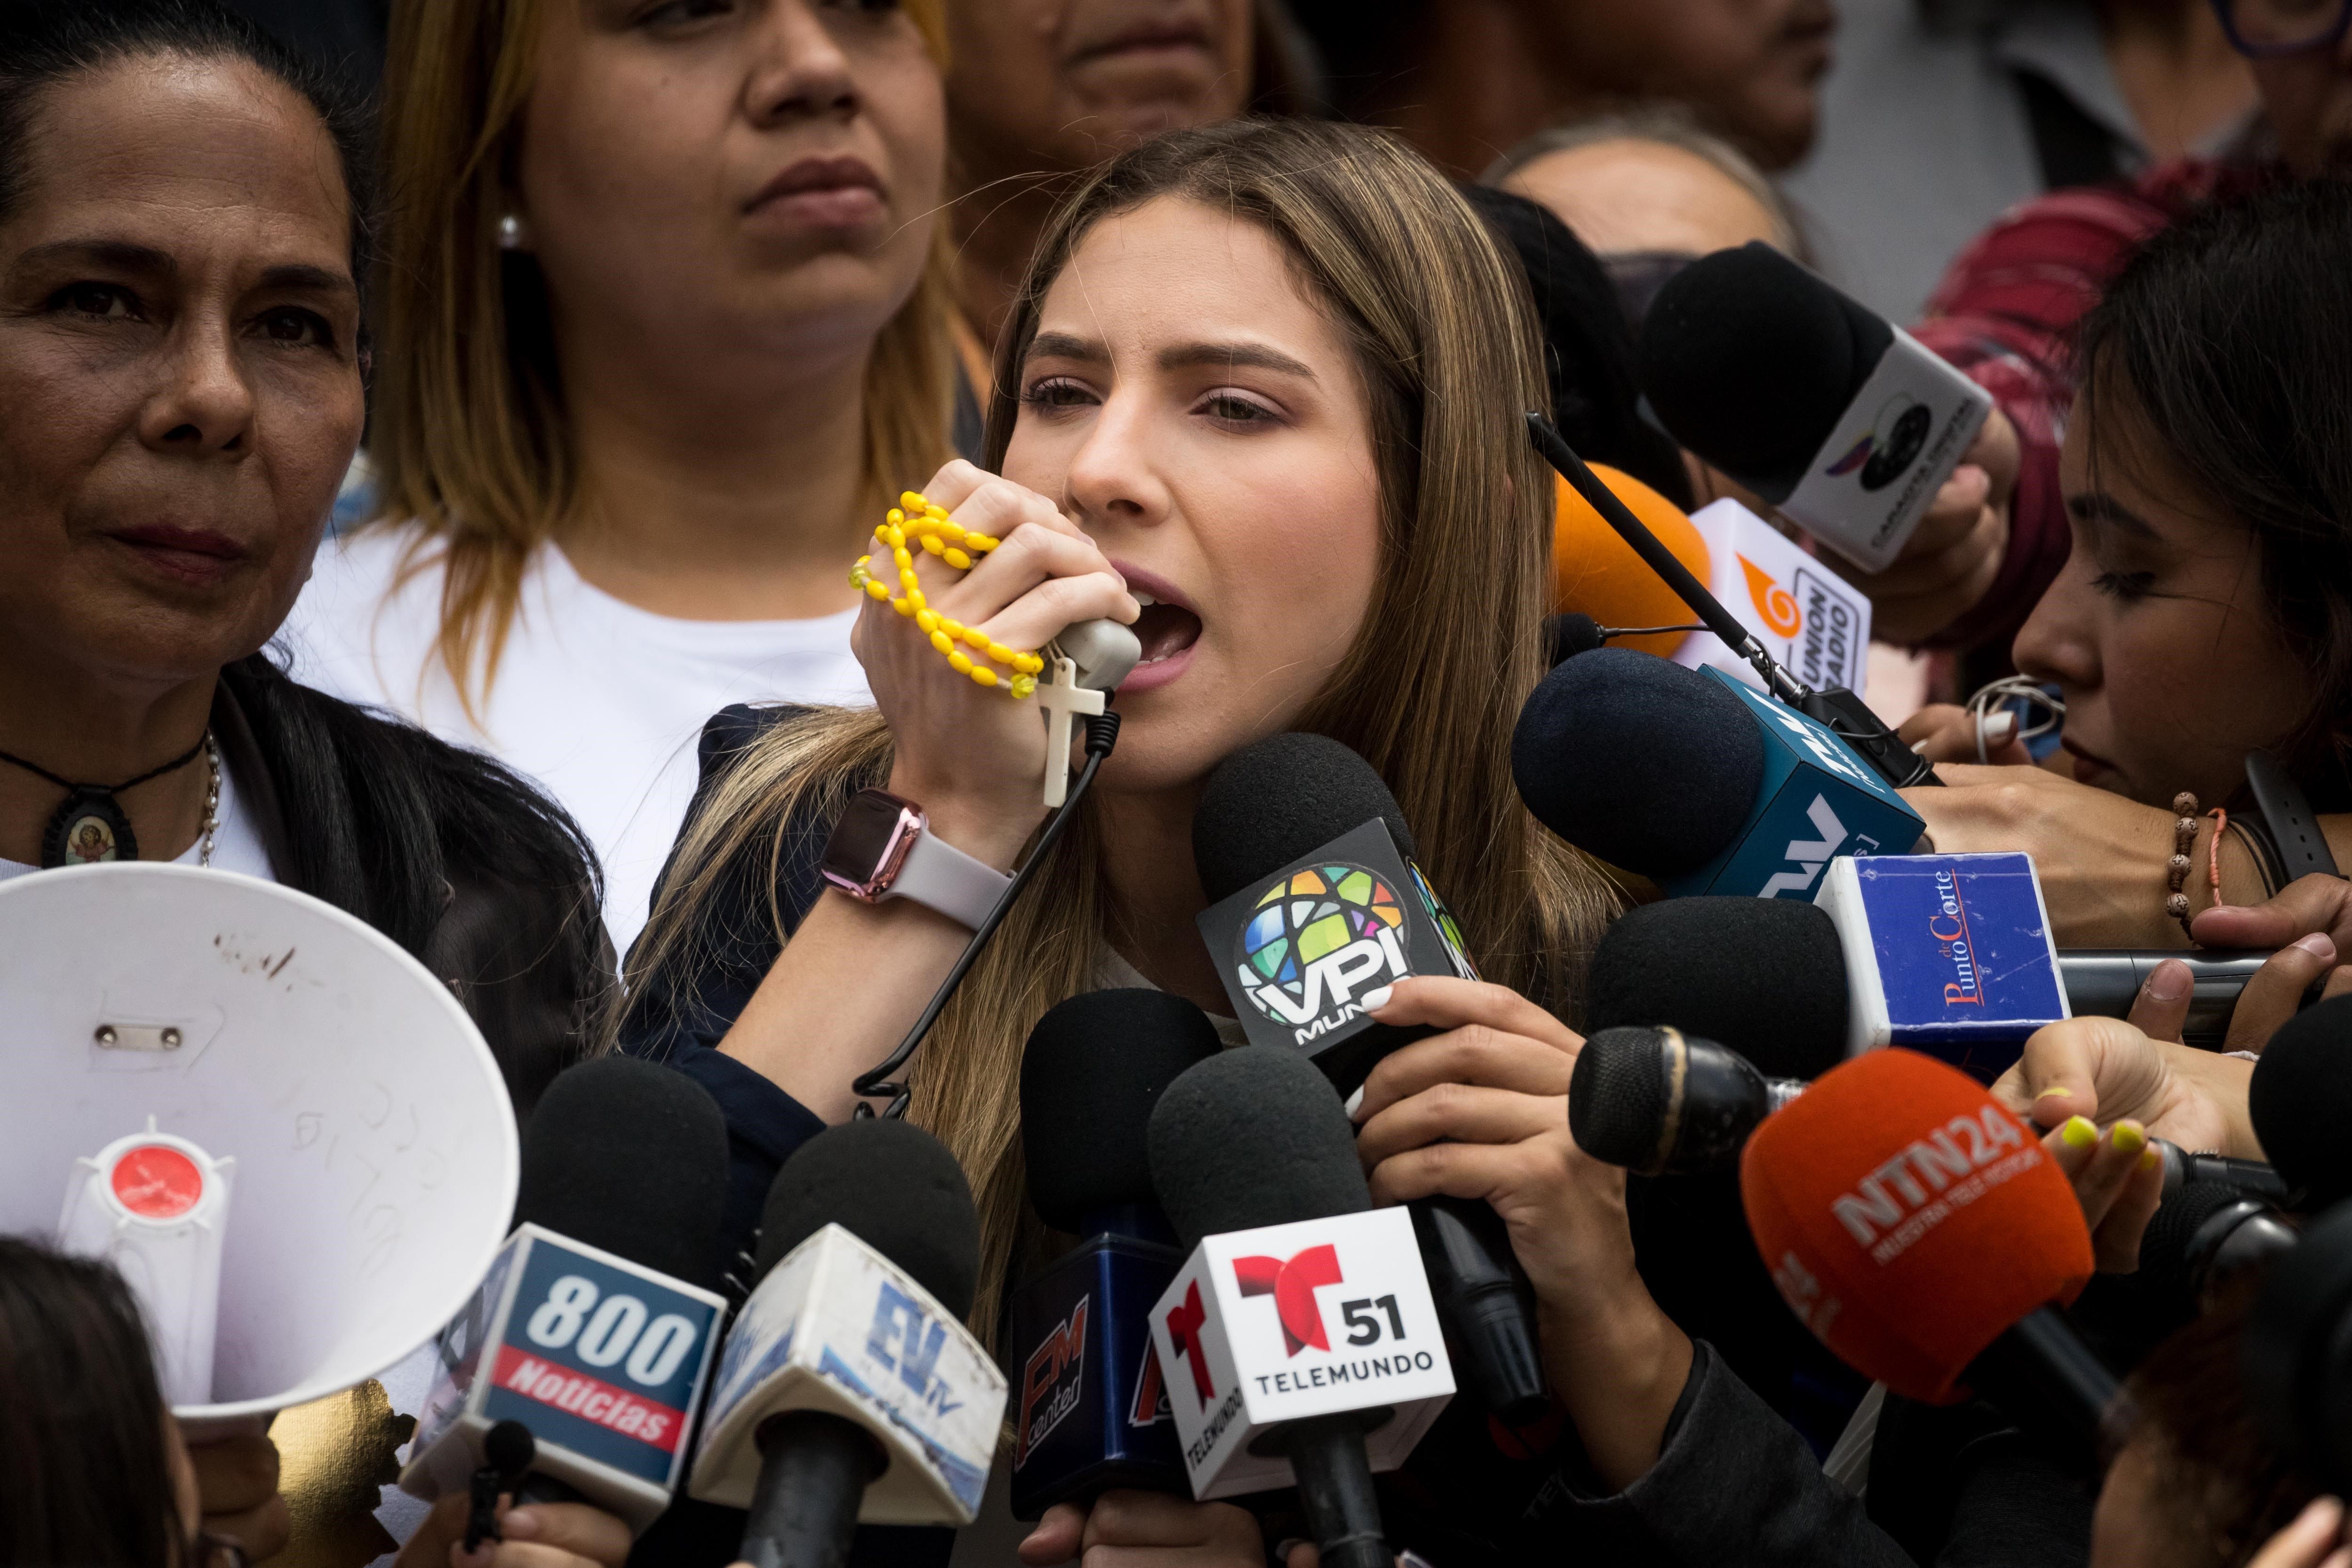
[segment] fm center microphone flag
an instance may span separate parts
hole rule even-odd
[[[1455,1384],[1409,1215],[1393,1206],[1205,1237],[1151,1310],[1150,1330],[1192,1493],[1203,1501],[1297,1485],[1290,1458],[1255,1451],[1257,1438],[1271,1427],[1301,1418],[1352,1411],[1391,1413],[1363,1438],[1372,1472],[1400,1467],[1453,1395]]]
[[[751,1295],[728,1336],[689,1488],[693,1498],[736,1507],[749,1507],[761,1468],[755,1430],[768,1416],[807,1409],[842,1416],[873,1435],[887,1449],[888,1464],[864,1489],[859,1523],[966,1525],[977,1517],[1008,1394],[1005,1377],[964,1325],[914,1278],[839,1224],[826,1224],[777,1263]]]
[[[1893,788],[1823,724],[1753,689],[1718,668],[1706,668],[1697,673],[1718,682],[1748,706],[1765,745],[1761,783],[1743,832],[1706,864],[1687,874],[1658,878],[1661,888],[1672,896],[1716,894],[1811,900],[1824,866],[1840,857],[1904,853],[1918,840],[1926,825]]]
[[[1877,856],[1832,861],[1814,901],[1830,915],[1845,961],[1851,999],[1847,1055],[1892,1045],[1925,1052],[1988,1082],[2019,1059],[2024,1040],[2043,1026],[2071,1016],[2046,908],[2032,859],[2021,852],[1954,855]]]
[[[1102,1234],[1064,1257],[1014,1292],[1008,1306],[1006,1342],[1012,1349],[1016,1394],[1011,1489],[1013,1517],[1033,1521],[1057,1501],[1087,1499],[1112,1487],[1173,1489],[1185,1482],[1170,1400],[1148,1329],[1145,1307],[1164,1292],[1183,1256],[1173,1247],[1116,1234]]]
[[[1423,878],[1401,852],[1384,822],[1375,818],[1210,907],[1196,921],[1252,1044],[1310,1050],[1334,1081],[1352,1088],[1391,1041],[1364,1015],[1358,1000],[1365,993],[1412,974],[1477,977],[1453,918]]]
[[[667,1507],[688,1457],[688,1428],[717,1346],[724,1298],[528,1222],[503,1247],[469,1308],[441,1335],[443,1370],[428,1395],[400,1485],[420,1498],[463,1491],[482,1458],[482,1436],[501,1420],[517,1419],[530,1428],[537,1446],[532,1469],[566,1482],[640,1532]]]

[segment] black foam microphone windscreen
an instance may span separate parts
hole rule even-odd
[[[1167,1086],[1187,1069],[1222,1049],[1221,1038],[1204,1011],[1181,996],[1135,987],[1085,993],[1058,1004],[1041,1017],[1029,1035],[1021,1067],[1020,1097],[1027,1182],[1033,1205],[1048,1226],[1079,1234],[1090,1217],[1117,1205],[1157,1205],[1147,1144],[1150,1112]]]
[[[1698,673],[1642,651],[1604,647],[1568,659],[1551,669],[1525,703],[1512,735],[1512,772],[1522,802],[1557,836],[1611,864],[1644,876],[1674,876],[1697,870],[1734,841],[1750,817],[1762,780],[1766,750],[1755,721],[1736,695]]]
[[[1663,285],[1650,309],[1637,345],[1637,374],[1651,407],[1677,440],[1717,468],[1786,492],[1831,436],[1837,422],[1894,340],[1888,324],[1767,243],[1755,241],[1696,259]]]
[[[1196,868],[1212,905],[1376,817],[1385,822],[1399,850],[1410,859],[1417,850],[1402,809],[1379,774],[1363,758],[1338,741],[1307,732],[1283,732],[1265,738],[1233,753],[1213,772],[1193,816],[1192,844]]]
[[[1635,907],[1602,934],[1590,963],[1586,1023],[1590,1033],[1618,1026],[1667,1026],[1729,1046],[1768,1077],[1811,1079],[1843,1059],[1851,1000],[1843,948],[1830,915],[1813,904],[1793,900],[1707,896],[1669,900]]]
[[[1643,1026],[1622,1026],[1593,1031],[1580,1054],[1572,1078],[1569,1109],[1576,1145],[1597,1160],[1622,1167],[1638,1167],[1654,1156],[1673,1101],[1666,1054],[1650,1047],[1659,1031]]]
[[[1279,1047],[1255,1047],[1223,1052],[1189,1068],[1162,1092],[1150,1121],[1149,1144],[1155,1192],[1186,1251],[1206,1236],[1367,1210],[1372,1205],[1348,1115],[1332,1083],[1305,1057]]]
[[[978,1218],[967,1179],[952,1154],[930,1134],[903,1121],[877,1118],[853,1121],[828,1128],[795,1150],[779,1173],[763,1210],[755,1268],[761,1279],[788,1253],[828,1223],[839,1224],[909,1274],[958,1319],[969,1314],[978,1275]]]
[[[2271,1163],[2289,1185],[2307,1191],[2306,1211],[2314,1213],[2352,1194],[2352,1146],[2342,1131],[2352,1121],[2352,996],[2340,996],[2306,1007],[2281,1025],[2265,1046],[2252,1073],[2247,1105],[2254,1131]]]
[[[719,1285],[719,1237],[730,1164],[725,1117],[707,1089],[669,1068],[630,1057],[608,1056],[575,1065],[556,1077],[538,1102],[522,1138],[516,1217],[707,1289]]]

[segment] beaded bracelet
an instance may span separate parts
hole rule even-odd
[[[877,541],[890,550],[903,592],[894,596],[886,583],[868,570],[871,555],[861,556],[848,573],[850,584],[877,601],[887,601],[899,615],[914,619],[951,668],[984,687],[1003,686],[1014,700],[1031,697],[1045,662],[1036,652],[1014,650],[928,608],[915,571],[909,542],[960,572],[971,569],[974,557],[992,552],[1002,541],[952,522],[947,511],[916,492],[907,491],[876,532]],[[965,647],[1008,669],[1010,678],[1001,678],[997,669],[971,657]]]
[[[2167,913],[2179,922],[2185,935],[2190,935],[2189,925],[2189,900],[2183,888],[2193,864],[2191,857],[2198,831],[2199,804],[2196,795],[2184,790],[2173,800],[2175,847],[2168,866],[2168,895],[2165,906]]]

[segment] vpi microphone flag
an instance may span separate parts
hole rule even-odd
[[[1253,1045],[1281,1045],[1337,1062],[1331,1047],[1365,1031],[1370,1024],[1358,1001],[1364,993],[1414,973],[1476,978],[1457,927],[1434,891],[1399,849],[1385,823],[1374,818],[1204,910],[1196,921]]]
[[[402,1479],[403,1489],[425,1497],[463,1490],[481,1460],[480,1438],[491,1426],[510,1418],[529,1426],[538,1445],[532,1469],[575,1486],[640,1531],[667,1508],[688,1455],[689,1426],[717,1342],[724,1299],[527,1222],[503,1247],[471,1305],[442,1335],[443,1372],[429,1394]]]
[[[1764,741],[1763,775],[1745,830],[1710,861],[1689,874],[1657,878],[1661,888],[1674,896],[1720,894],[1811,900],[1824,866],[1837,857],[1906,853],[1924,833],[1924,821],[1897,793],[1823,724],[1746,686],[1718,669],[1707,668],[1697,673],[1722,685],[1748,706]]]
[[[1357,1410],[1390,1413],[1363,1439],[1373,1472],[1397,1468],[1451,1398],[1455,1385],[1409,1217],[1402,1208],[1386,1208],[1205,1237],[1151,1310],[1151,1333],[1194,1497],[1205,1500],[1297,1484],[1290,1462],[1282,1453],[1257,1453],[1254,1440],[1268,1427],[1309,1416]]]

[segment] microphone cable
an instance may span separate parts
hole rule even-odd
[[[1121,715],[1108,707],[1101,714],[1083,717],[1085,761],[1062,804],[1046,818],[1029,854],[1024,859],[909,1031],[887,1058],[852,1081],[853,1093],[859,1098],[852,1114],[855,1121],[876,1117],[870,1100],[887,1097],[889,1101],[880,1115],[889,1119],[904,1119],[911,1104],[911,1085],[905,1079],[892,1080],[917,1050],[1022,892],[1074,816],[1105,761],[1115,748]]]

